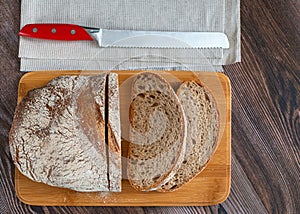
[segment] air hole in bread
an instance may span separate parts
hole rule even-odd
[[[152,179],[155,181],[159,179],[161,175],[159,174],[157,175]]]
[[[171,163],[174,164],[175,160],[175,157],[173,158]]]
[[[136,165],[137,164],[137,160],[131,160],[131,164]]]
[[[210,97],[206,94],[205,93],[205,98],[206,100],[210,100]]]
[[[156,107],[160,104],[157,103],[154,103],[154,105],[153,103],[151,107]]]
[[[192,139],[192,144],[195,145],[196,144],[196,140],[194,139]]]
[[[176,185],[172,186],[170,189],[172,190],[176,188],[178,186]]]
[[[142,94],[138,94],[137,96],[143,98],[145,97],[145,94],[141,93]]]

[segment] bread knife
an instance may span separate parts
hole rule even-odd
[[[23,27],[19,33],[19,36],[28,37],[39,39],[72,41],[87,40],[96,40],[100,47],[113,47],[136,48],[222,48],[224,49],[229,48],[229,42],[227,37],[224,33],[218,32],[180,32],[158,31],[146,31],[124,30],[114,30],[97,28],[87,27],[71,24],[28,24]]]

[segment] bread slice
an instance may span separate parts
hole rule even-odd
[[[11,154],[16,166],[22,174],[35,181],[44,183],[52,186],[68,188],[78,191],[88,192],[97,191],[108,191],[107,164],[105,138],[105,92],[106,74],[104,73],[97,76],[64,76],[56,78],[50,82],[45,87],[33,90],[28,93],[17,107],[9,137]]]
[[[107,80],[107,95],[108,99],[107,108],[107,130],[108,150],[107,155],[108,153],[108,158],[109,180],[109,187],[110,191],[115,192],[121,192],[122,169],[121,158],[121,134],[120,115],[119,96],[119,92],[118,75],[115,73],[109,73]]]
[[[203,87],[195,81],[185,81],[179,88],[177,92],[178,97],[183,107],[187,120],[187,130],[186,151],[183,163],[174,176],[158,190],[166,192],[175,190],[177,189],[192,179],[203,170],[217,148],[219,127],[219,115],[215,101],[210,93]]]
[[[127,171],[129,182],[135,189],[145,191],[153,190],[168,181],[178,169],[182,161],[184,156],[186,132],[186,123],[182,107],[175,93],[169,84],[163,78],[156,74],[148,72],[144,72],[137,75],[133,83],[132,94],[132,102],[130,106],[129,118],[131,127],[130,132],[131,141],[129,145],[128,158],[129,156]]]

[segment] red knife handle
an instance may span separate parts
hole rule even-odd
[[[85,29],[77,25],[69,24],[28,24],[23,27],[19,33],[19,36],[30,37],[39,39],[60,40],[93,40],[93,38],[87,33]]]

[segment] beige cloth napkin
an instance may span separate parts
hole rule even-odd
[[[192,70],[203,69],[203,65],[211,64],[218,67],[224,64],[228,64],[240,61],[240,34],[239,11],[239,0],[190,0],[186,1],[176,0],[155,0],[151,1],[135,0],[112,0],[87,0],[83,1],[79,0],[48,0],[23,0],[21,8],[21,27],[30,23],[68,23],[86,26],[112,29],[174,31],[202,31],[223,32],[228,36],[230,43],[230,49],[160,49],[120,48],[99,48],[96,42],[86,41],[76,41],[72,42],[41,40],[26,38],[20,38],[19,56],[21,60],[21,71],[54,70],[72,70],[117,69],[163,67],[173,69],[185,67]]]

